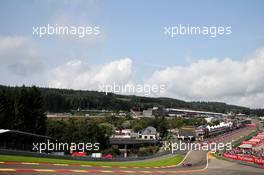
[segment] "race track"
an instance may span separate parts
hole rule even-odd
[[[123,167],[101,166],[76,165],[58,164],[33,163],[13,162],[0,162],[0,175],[16,175],[20,174],[29,175],[45,175],[54,174],[63,175],[92,174],[98,174],[96,173],[105,174],[183,174],[181,175],[188,174],[215,175],[243,175],[241,174],[259,175],[264,174],[264,170],[239,164],[235,162],[226,161],[217,159],[213,157],[205,151],[190,151],[179,165],[168,167]],[[227,141],[231,140],[236,139],[241,136],[241,133],[250,133],[252,130],[240,130],[239,132],[235,132],[231,134],[227,134],[225,137],[221,137],[220,141]],[[193,165],[189,167],[183,167],[182,164],[187,162],[189,162]]]

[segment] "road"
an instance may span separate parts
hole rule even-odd
[[[183,175],[188,174],[215,175],[234,175],[250,174],[251,175],[259,175],[264,174],[264,170],[239,164],[235,162],[231,162],[217,159],[213,157],[208,155],[206,151],[190,151],[184,159],[182,163],[176,166],[171,167],[167,168],[144,168],[136,167],[132,168],[128,167],[111,167],[79,166],[75,165],[41,164],[32,164],[15,162],[11,163],[0,162],[0,175],[15,175],[19,174],[30,175],[38,175],[61,174],[65,175],[90,174],[100,173],[101,174],[179,174]],[[241,133],[250,133],[251,129],[249,130],[243,130],[226,135],[224,140],[220,139],[225,142],[238,139],[241,135]],[[181,164],[186,162],[191,162],[193,166],[189,167],[182,167]]]
[[[60,174],[66,175],[85,174],[89,173],[93,174],[97,173],[104,174],[179,174],[183,175],[193,173],[193,174],[210,175],[223,175],[223,173],[226,175],[240,175],[244,174],[257,175],[263,174],[264,170],[239,164],[235,162],[231,162],[217,159],[211,156],[207,156],[207,153],[203,151],[191,151],[184,160],[183,162],[190,162],[194,165],[191,167],[182,167],[181,165],[169,168],[142,168],[110,167],[97,167],[75,166],[58,165],[36,164],[21,164],[17,163],[11,164],[0,164],[0,175],[15,175],[19,174],[32,175],[37,175]],[[16,172],[12,172],[12,170],[16,170]]]
[[[66,165],[40,164],[25,164],[16,162],[10,163],[4,163],[0,164],[0,170],[0,174],[30,174],[34,175],[41,174],[65,174],[63,175],[69,174],[92,173],[119,173],[128,174],[128,173],[135,174],[146,174],[150,173],[154,174],[169,173],[171,174],[183,172],[199,172],[203,171],[206,166],[207,160],[206,152],[196,151],[191,151],[186,157],[183,162],[192,162],[193,166],[189,167],[176,166],[169,168],[139,168],[117,167],[99,167],[89,166],[91,167],[83,166],[70,166]],[[5,170],[7,172],[1,172]]]

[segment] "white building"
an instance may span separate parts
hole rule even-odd
[[[151,109],[143,110],[143,117],[153,117],[153,112],[152,108],[149,108]]]
[[[116,130],[114,134],[113,136],[112,134],[112,138],[131,138],[131,134],[132,130],[130,129],[124,129],[120,130]]]
[[[146,140],[157,140],[159,136],[159,135],[155,128],[150,126],[140,131],[139,132],[139,138]]]
[[[130,129],[128,129],[116,130],[114,134],[113,134],[111,138],[122,139],[129,139],[146,140],[157,140],[159,138],[159,134],[154,127],[153,127],[150,126],[138,132],[135,132]]]

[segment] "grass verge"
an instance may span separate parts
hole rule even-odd
[[[48,158],[28,157],[26,156],[0,155],[0,162],[18,162],[37,163],[45,163],[64,164],[79,164],[83,165],[100,166],[115,166],[142,167],[146,167],[165,166],[176,165],[182,161],[183,160],[183,156],[181,155],[177,155],[157,160],[144,161],[138,162],[108,162],[92,161],[72,160],[60,159]]]

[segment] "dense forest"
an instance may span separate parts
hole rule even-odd
[[[47,118],[45,113],[43,95],[42,97],[41,91],[36,87],[34,86],[30,88],[23,87],[17,88],[1,88],[0,93],[0,128],[24,131],[39,134],[46,134],[46,122]]]
[[[86,120],[52,121],[47,120],[45,105],[50,102],[45,101],[44,94],[40,89],[34,86],[32,87],[2,87],[0,89],[0,129],[8,129],[26,132],[33,134],[44,135],[51,137],[54,140],[58,140],[67,143],[73,142],[77,143],[82,142],[100,143],[100,149],[105,149],[110,146],[108,145],[110,135],[111,136],[113,128],[106,123],[101,123],[102,121],[94,119]],[[0,147],[8,145],[14,149],[22,149],[31,150],[32,143],[36,141],[44,141],[43,137],[35,136],[28,136],[17,134],[6,133],[0,135],[1,137]]]
[[[169,98],[161,98],[145,97],[137,96],[119,95],[111,93],[106,94],[102,92],[93,91],[77,90],[65,89],[43,88],[39,88],[44,100],[44,107],[45,111],[52,112],[70,112],[71,110],[84,109],[96,109],[100,110],[101,109],[117,111],[123,110],[124,111],[128,111],[132,108],[136,108],[145,109],[150,108],[154,106],[158,106],[176,108],[183,108],[197,110],[216,112],[225,113],[229,112],[250,114],[259,116],[264,115],[264,109],[252,109],[245,107],[237,106],[219,102],[188,102],[180,100]],[[0,86],[0,90],[9,89],[18,89],[22,87],[14,87]]]

